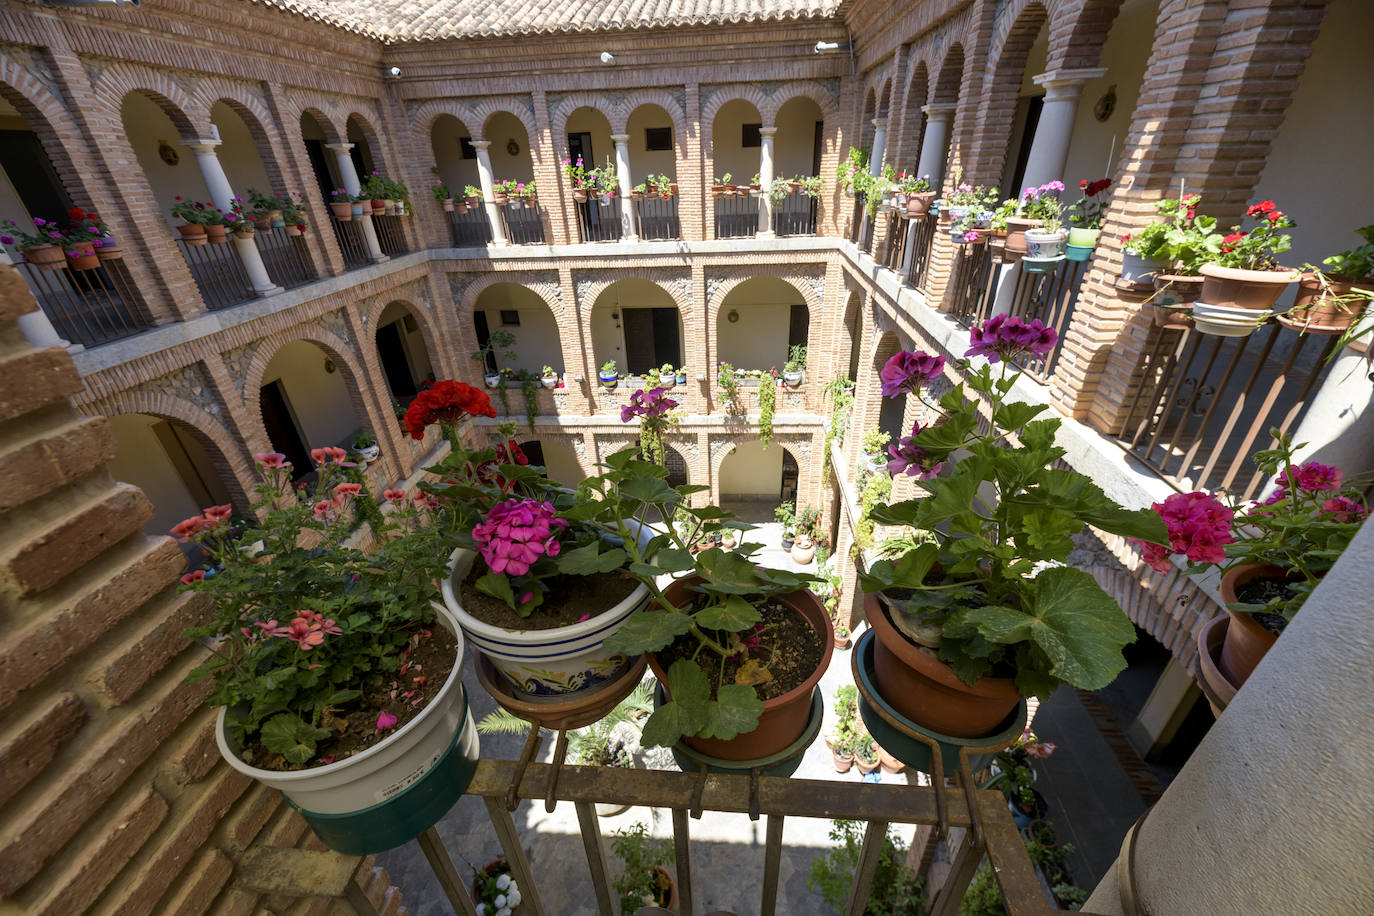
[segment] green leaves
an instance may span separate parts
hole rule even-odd
[[[295,764],[303,764],[314,756],[318,742],[330,736],[331,732],[327,729],[314,727],[296,715],[282,713],[272,717],[263,724],[260,735],[263,745],[271,752],[279,754],[289,762]]]
[[[684,614],[661,611],[642,611],[631,616],[605,643],[606,648],[613,652],[634,656],[664,648],[679,636],[689,632],[692,624],[691,618]]]
[[[670,699],[656,710],[645,724],[642,735],[643,745],[670,747],[686,735],[729,740],[756,728],[764,706],[751,687],[728,685],[718,688],[716,700],[710,699],[710,685],[706,674],[690,660],[680,659],[669,668],[666,688]]]
[[[560,573],[571,575],[590,575],[611,572],[624,566],[629,556],[624,549],[619,548],[603,549],[603,545],[597,541],[592,541],[580,547],[561,552],[555,562]]]
[[[738,595],[729,595],[720,603],[708,606],[694,615],[698,625],[710,629],[737,632],[750,628],[761,621],[761,615],[751,603]]]

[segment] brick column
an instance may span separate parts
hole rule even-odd
[[[534,94],[543,103],[535,102],[534,107],[535,136],[530,138],[529,149],[531,154],[533,175],[539,189],[552,189],[560,187],[562,175],[560,165],[562,158],[557,152],[557,138],[553,137],[546,97],[542,91]],[[559,194],[555,194],[543,209],[545,221],[546,239],[555,244],[567,244],[571,239],[569,226],[567,221],[568,207]],[[558,209],[556,215],[552,209],[555,205]]]
[[[292,110],[287,104],[284,87],[274,83],[263,83],[265,102],[275,121],[284,146],[283,174],[287,183],[286,192],[295,198],[303,196],[307,199],[308,229],[304,236],[313,261],[322,276],[339,275],[345,271],[342,255],[330,228],[330,216],[326,200],[322,199],[317,190],[318,184],[300,135],[299,113]]]
[[[571,266],[561,265],[558,270],[561,296],[564,303],[564,312],[561,318],[565,331],[560,336],[568,394],[564,395],[564,412],[586,415],[593,413],[593,399],[591,394],[597,386],[597,369],[590,339],[583,339],[583,329],[588,325],[583,316],[583,310],[592,308],[592,303],[578,302]],[[579,383],[573,377],[581,375],[584,380]]]
[[[388,159],[388,171],[405,182],[412,191],[411,217],[400,221],[406,241],[413,249],[446,248],[452,245],[447,216],[441,205],[433,199],[434,177],[426,163],[432,164],[432,152],[427,142],[422,145],[419,138],[414,136],[399,93],[399,81],[388,80],[378,106],[381,123],[380,135],[389,139],[396,153]]]
[[[712,206],[709,193],[710,176],[704,176],[704,155],[700,117],[700,98],[699,83],[688,83],[685,87],[685,113],[686,135],[678,140],[681,145],[678,162],[678,174],[679,192],[678,211],[683,240],[698,241],[707,238],[707,224],[713,220],[707,214],[707,208]]]

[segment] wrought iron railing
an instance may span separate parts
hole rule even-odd
[[[506,204],[498,208],[508,243],[517,245],[546,243],[541,209],[534,199],[512,199]]]
[[[1327,374],[1327,359],[1336,345],[1337,337],[1302,334],[1273,322],[1246,337],[1221,337],[1189,329],[1156,329],[1154,342],[1139,363],[1140,383],[1129,403],[1120,444],[1157,471],[1186,489],[1226,490],[1246,499],[1255,496],[1264,481],[1248,457],[1258,449],[1271,447],[1270,429],[1293,432]]]
[[[257,295],[232,241],[196,245],[188,244],[183,238],[176,240],[208,309],[215,310],[229,307],[254,299]]]
[[[255,232],[255,241],[270,278],[280,286],[288,289],[303,285],[318,278],[303,232],[293,227],[276,227],[267,229],[260,229]]]
[[[678,195],[673,195],[667,198],[657,197],[647,197],[633,202],[636,235],[642,240],[673,240],[681,238],[681,227],[678,212]]]
[[[857,244],[861,243],[865,217],[864,204],[865,196],[860,192],[855,192],[852,198],[849,221],[846,232],[848,240]]]
[[[927,270],[939,219],[934,215],[912,219],[917,228],[910,241],[911,250],[909,267],[906,277],[907,284],[916,289],[924,289]]]
[[[361,221],[358,217],[343,222],[331,214],[330,220],[346,269],[354,269],[369,265],[372,261],[368,252]]]
[[[463,212],[449,211],[447,215],[454,247],[471,247],[488,245],[492,240],[491,226],[487,216],[485,205],[481,204],[475,207],[469,207]]]
[[[813,235],[817,232],[818,200],[801,192],[788,195],[773,207],[772,226],[775,233],[780,236]]]
[[[576,215],[580,241],[584,243],[619,241],[622,234],[620,202],[618,198],[603,196],[597,199],[574,204]]]
[[[996,292],[1004,266],[1000,253],[993,250],[986,241],[973,244],[961,243],[957,247],[946,295],[946,310],[958,321],[966,327],[979,323],[990,317]]]
[[[410,248],[405,238],[402,220],[408,218],[403,216],[378,214],[374,213],[372,220],[381,250],[385,255],[394,256],[409,253]]]
[[[735,238],[755,236],[758,230],[760,207],[759,201],[746,190],[743,194],[714,198],[715,238]]]
[[[15,267],[24,278],[42,310],[62,338],[89,347],[120,339],[148,328],[143,303],[121,258],[102,260],[97,269],[77,271],[65,267],[50,271],[16,259]]]
[[[886,215],[886,236],[879,261],[885,266],[895,271],[900,270],[904,256],[908,221],[904,219],[901,211],[890,209]]]

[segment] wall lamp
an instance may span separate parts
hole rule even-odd
[[[814,47],[815,54],[834,53],[841,51],[849,51],[851,47],[849,42],[840,43],[834,42],[818,41]]]
[[[399,79],[402,74],[402,69],[396,66],[392,66],[384,69],[384,74],[388,77],[394,79]]]
[[[600,55],[601,62],[605,64],[611,64],[615,62],[616,58],[610,51],[603,51]]]

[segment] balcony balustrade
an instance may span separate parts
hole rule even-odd
[[[511,245],[525,245],[546,244],[541,208],[534,198],[511,198],[507,204],[498,207],[505,235]]]
[[[143,305],[122,258],[102,259],[98,268],[78,271],[65,267],[55,270],[45,270],[26,262],[16,262],[15,266],[26,281],[40,307],[61,337],[71,342],[90,347],[120,339],[146,329],[150,325],[142,319]]]
[[[773,207],[772,228],[777,236],[816,235],[818,212],[818,201],[806,194],[801,192],[788,195]]]
[[[408,217],[393,215],[380,215],[374,213],[372,220],[378,239],[379,245],[383,253],[389,256],[395,256],[410,253],[410,248],[405,238],[402,221]]]
[[[911,249],[910,262],[905,282],[914,289],[924,289],[927,270],[933,245],[933,240],[937,231],[938,219],[934,214],[918,219],[916,230],[910,241]]]
[[[316,280],[318,275],[312,261],[304,235],[293,227],[276,227],[256,230],[254,239],[269,275],[275,283],[286,289],[294,288]]]
[[[367,266],[373,261],[368,253],[360,219],[356,218],[343,221],[331,214],[330,222],[346,268],[350,270]]]
[[[607,242],[619,241],[622,234],[620,201],[614,197],[602,196],[595,199],[574,203],[580,242],[584,243]]]
[[[484,206],[480,204],[475,207],[468,207],[461,213],[456,210],[446,213],[454,247],[472,247],[485,246],[492,241],[491,227]]]
[[[747,189],[742,193],[714,198],[714,214],[715,234],[716,238],[738,238],[755,236],[758,230],[760,206],[758,199],[752,196]]]
[[[646,196],[643,200],[633,200],[633,206],[636,234],[640,240],[675,240],[681,238],[681,228],[678,212],[679,197],[675,195],[666,198]]]
[[[258,296],[230,238],[218,243],[208,242],[200,245],[190,244],[184,239],[178,238],[177,243],[200,292],[207,308],[213,311],[233,306],[254,299]]]

